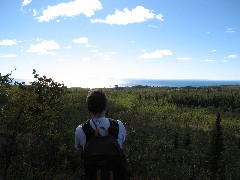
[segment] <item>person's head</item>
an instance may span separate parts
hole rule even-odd
[[[105,95],[102,91],[98,90],[94,90],[96,91],[90,91],[87,97],[86,101],[88,109],[88,111],[94,115],[96,115],[105,111],[107,104],[107,99]]]

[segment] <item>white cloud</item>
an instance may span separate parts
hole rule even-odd
[[[14,58],[18,56],[19,55],[13,54],[0,54],[0,58]]]
[[[147,25],[150,27],[156,29],[158,28],[158,26],[152,25]]]
[[[227,58],[229,58],[233,59],[239,57],[236,55],[228,55]]]
[[[106,53],[97,53],[93,56],[95,57],[99,57],[104,59],[109,60],[111,59],[110,54]]]
[[[65,46],[64,49],[71,49],[73,47],[71,46]]]
[[[226,32],[231,33],[235,33],[235,32],[234,28],[226,28]]]
[[[90,61],[90,58],[83,58],[82,61],[86,61],[84,62]]]
[[[102,5],[99,0],[77,0],[67,3],[61,3],[54,6],[48,6],[48,8],[44,10],[43,9],[42,15],[36,18],[38,21],[39,22],[48,22],[60,16],[69,17],[77,16],[78,15],[83,14],[88,17],[90,17],[95,14],[93,13],[96,11],[102,9]]]
[[[92,56],[95,58],[100,58],[104,60],[111,60],[113,55],[117,53],[113,52],[107,52],[105,53],[99,52],[96,53]]]
[[[22,5],[23,6],[25,6],[29,4],[29,2],[30,4],[32,0],[23,0]]]
[[[63,58],[58,58],[57,61],[62,62],[67,62],[67,60]]]
[[[0,45],[7,46],[11,45],[15,45],[16,44],[16,40],[2,40],[1,42],[0,40]]]
[[[202,61],[209,62],[215,62],[217,60],[210,59],[206,59]]]
[[[94,50],[96,49],[90,51],[93,53],[99,52],[97,51],[99,50]]]
[[[156,14],[156,19],[161,21],[165,21],[163,19],[163,15],[162,14],[158,14],[157,16]]]
[[[218,51],[214,49],[209,52],[214,52]]]
[[[35,9],[33,9],[33,16],[37,16],[38,14],[37,10]]]
[[[59,44],[52,40],[46,41],[48,40],[43,40],[43,41],[39,43],[34,45],[35,44],[31,44],[28,50],[26,51],[32,53],[37,53],[39,55],[47,55],[47,54],[51,55],[55,55],[55,53],[51,51],[54,50],[56,50],[60,48]]]
[[[149,53],[145,52],[145,53],[139,56],[139,58],[162,58],[164,56],[168,56],[172,55],[172,51],[170,50],[156,50],[156,51]]]
[[[88,42],[88,38],[85,37],[81,37],[73,40],[72,41],[79,44],[87,44]]]
[[[175,59],[180,60],[186,60],[184,61],[188,60],[192,60],[192,58],[190,57],[179,57]]]
[[[163,15],[159,14],[157,15],[153,13],[153,11],[146,9],[142,6],[137,6],[135,9],[129,10],[126,8],[125,7],[123,11],[118,11],[120,10],[116,9],[115,14],[106,16],[106,19],[91,19],[91,22],[94,23],[103,23],[110,24],[125,25],[133,23],[139,23],[155,18],[158,20],[163,21]]]

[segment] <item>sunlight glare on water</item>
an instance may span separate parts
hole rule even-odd
[[[64,84],[68,87],[73,87],[90,88],[112,88],[116,86],[114,85],[118,85],[123,83],[123,80],[119,79],[107,78],[109,79],[99,78],[78,78],[80,79],[75,79]]]

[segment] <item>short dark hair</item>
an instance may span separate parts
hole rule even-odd
[[[90,91],[88,95],[86,100],[87,104],[88,110],[89,111],[94,114],[97,114],[102,112],[106,109],[107,103],[107,99],[105,95],[102,91],[98,90],[94,90],[96,91]]]

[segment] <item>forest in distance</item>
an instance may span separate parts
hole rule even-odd
[[[214,86],[193,88],[189,87],[177,88],[163,87],[136,86],[123,88],[102,88],[108,99],[107,116],[124,122],[127,132],[127,140],[124,146],[124,150],[128,164],[128,170],[135,178],[152,180],[161,179],[240,179],[240,86]],[[63,83],[56,82],[52,79],[45,76],[41,76],[34,69],[33,73],[34,80],[29,86],[23,83],[13,82],[12,74],[0,75],[0,179],[19,179],[57,179],[79,179],[83,171],[80,154],[74,149],[74,134],[76,126],[90,118],[89,117],[85,101],[89,88],[66,88]]]

